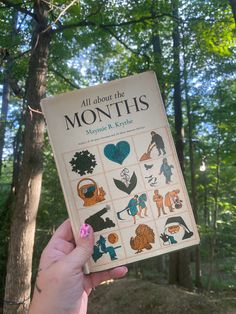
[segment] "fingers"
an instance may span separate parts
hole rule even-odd
[[[82,232],[80,232],[80,234],[76,248],[70,253],[65,257],[65,261],[70,264],[70,268],[71,266],[74,271],[81,271],[84,264],[88,261],[91,256],[93,252],[94,240],[94,236],[92,227],[88,225],[86,225],[86,233]]]
[[[62,253],[63,255],[67,255],[75,248],[75,244],[72,243],[64,240],[62,239],[59,239],[55,240],[53,245],[53,249],[57,250],[57,251]]]
[[[59,238],[68,241],[73,241],[74,239],[73,233],[72,231],[71,224],[69,219],[68,219],[65,221],[59,226],[53,235],[50,241],[51,242],[55,241],[54,240]]]
[[[116,268],[101,272],[91,274],[86,276],[86,289],[91,289],[95,287],[104,281],[106,281],[112,279],[116,279],[124,277],[128,271],[127,267],[123,266],[119,267],[116,267]]]

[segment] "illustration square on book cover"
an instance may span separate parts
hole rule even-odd
[[[42,101],[42,109],[46,119],[48,132],[54,155],[69,215],[74,233],[77,233],[82,223],[88,223],[93,227],[95,234],[95,240],[93,254],[87,266],[87,272],[98,271],[159,255],[194,245],[199,244],[199,237],[188,195],[183,178],[156,78],[154,72],[150,71],[129,77],[51,97]]]

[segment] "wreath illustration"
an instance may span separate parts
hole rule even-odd
[[[88,174],[92,174],[94,169],[97,164],[95,157],[95,155],[91,153],[87,150],[84,150],[80,152],[76,152],[70,162],[70,163],[72,167],[72,171],[77,173],[82,176]]]

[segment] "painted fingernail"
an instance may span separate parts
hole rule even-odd
[[[90,233],[90,225],[86,224],[82,224],[81,228],[80,229],[80,237],[83,238],[87,237]]]

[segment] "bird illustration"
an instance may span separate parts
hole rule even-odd
[[[147,165],[149,164],[144,164],[145,169],[148,170],[152,168],[153,166],[153,164]]]
[[[152,247],[151,243],[155,243],[155,235],[152,229],[148,226],[144,224],[140,224],[135,230],[136,236],[130,238],[130,245],[132,249],[136,251],[135,253],[141,253],[143,250],[144,249],[150,250]]]

